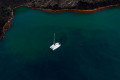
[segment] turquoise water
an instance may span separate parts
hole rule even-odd
[[[31,8],[21,7],[22,8],[17,8],[14,12],[15,17],[12,21],[12,28],[9,29],[6,33],[6,38],[0,41],[0,80],[120,80],[120,25],[120,8],[113,8],[105,10],[91,14],[81,14],[69,12],[59,13],[48,13],[43,11],[30,9]],[[54,51],[53,51],[49,49],[50,46],[53,42],[53,37],[54,31],[56,34],[56,41],[60,42],[63,45],[58,49]]]

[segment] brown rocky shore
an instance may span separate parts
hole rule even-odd
[[[13,18],[13,11],[16,7],[25,6],[30,7],[34,9],[38,9],[50,12],[62,12],[66,11],[75,12],[86,13],[90,13],[94,12],[108,8],[113,7],[120,6],[120,0],[0,0],[0,39],[4,38],[5,31],[9,29],[7,28],[9,28],[11,24],[10,23]]]

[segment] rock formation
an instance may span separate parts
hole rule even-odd
[[[48,11],[52,10],[53,12],[60,11],[77,11],[77,10],[81,12],[83,12],[79,10],[81,10],[89,12],[89,11],[93,10],[97,11],[97,9],[100,10],[104,8],[99,9],[101,8],[99,7],[107,7],[108,9],[109,5],[111,7],[115,6],[119,6],[120,4],[120,0],[0,0],[0,39],[3,38],[4,38],[4,34],[5,30],[9,28],[10,26],[10,22],[13,17],[13,10],[15,7],[22,6],[26,6],[34,8],[39,8],[39,9]]]

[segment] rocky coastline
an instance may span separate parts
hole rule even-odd
[[[86,13],[91,13],[102,10],[108,8],[113,7],[120,6],[120,0],[19,0],[21,1],[15,0],[0,0],[0,39],[4,38],[5,32],[7,30],[11,27],[11,23],[10,25],[12,19],[13,19],[14,16],[13,11],[14,9],[21,6],[25,6],[35,9],[37,9],[49,12],[55,12],[53,13],[59,12],[63,12],[67,11],[71,12]]]

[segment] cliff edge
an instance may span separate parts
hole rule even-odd
[[[82,12],[86,13],[93,12],[104,9],[105,8],[113,7],[115,6],[119,6],[120,4],[120,0],[0,0],[0,39],[4,38],[5,31],[10,27],[10,23],[13,17],[13,11],[16,7],[23,6],[28,6],[28,7],[40,9],[46,11],[55,12],[70,11],[78,12]]]

